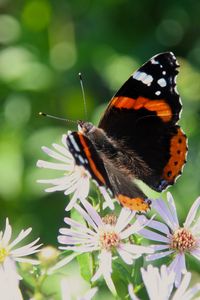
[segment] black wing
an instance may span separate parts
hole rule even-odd
[[[180,128],[176,124],[179,119],[182,106],[179,95],[176,89],[176,79],[178,63],[173,53],[169,52],[156,55],[152,58],[133,74],[124,84],[112,99],[99,123],[99,127],[103,129],[109,137],[111,137],[121,147],[131,150],[139,156],[149,168],[151,172],[147,174],[141,170],[137,177],[142,180],[157,191],[161,191],[169,185],[173,184],[176,178],[180,173],[185,162],[187,150],[187,140],[185,135]],[[129,169],[134,168],[130,164]]]

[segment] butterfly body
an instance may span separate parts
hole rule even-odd
[[[176,84],[175,80],[178,73],[177,69],[178,65],[175,56],[170,52],[159,54],[151,59],[132,75],[119,90],[111,100],[97,127],[90,123],[79,121],[79,132],[74,132],[69,135],[67,139],[68,146],[74,157],[77,164],[84,166],[91,176],[99,185],[106,186],[119,201],[125,206],[133,210],[144,211],[148,209],[149,203],[145,194],[134,184],[134,179],[140,179],[156,191],[160,192],[170,185],[174,184],[176,178],[180,175],[185,162],[187,151],[187,139],[181,128],[177,123],[179,119],[182,106],[179,95],[176,89]]]

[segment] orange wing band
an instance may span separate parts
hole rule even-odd
[[[172,111],[170,107],[166,102],[165,100],[151,100],[147,98],[143,97],[139,97],[136,99],[131,98],[127,97],[120,96],[118,97],[114,97],[111,103],[111,106],[121,109],[131,109],[138,110],[144,108],[148,110],[156,113],[158,117],[159,117],[165,122],[169,122],[172,118]]]
[[[91,155],[91,153],[81,133],[78,133],[80,140],[81,143],[83,147],[88,160],[90,164],[90,166],[95,176],[105,185],[106,183],[102,175],[98,170],[96,167]]]
[[[187,140],[186,136],[180,128],[178,128],[178,130],[177,134],[173,136],[171,140],[170,147],[170,154],[171,156],[169,160],[167,165],[165,166],[163,174],[163,178],[167,180],[168,182],[172,183],[175,181],[176,177],[182,173],[182,169],[186,161],[186,156],[188,148],[187,147]]]
[[[129,210],[140,211],[146,212],[149,208],[150,210],[150,203],[146,202],[145,201],[143,198],[138,198],[140,197],[135,198],[131,198],[127,196],[121,195],[123,194],[119,194],[116,196],[120,203],[125,207],[131,209]]]

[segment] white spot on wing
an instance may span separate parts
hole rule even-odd
[[[85,162],[84,161],[83,157],[80,155],[78,157],[80,162],[84,165]]]
[[[170,52],[171,55],[174,60],[176,60],[176,58],[173,52]]]
[[[153,57],[151,60],[152,65],[153,64],[159,64],[158,60],[157,62]]]
[[[158,97],[161,93],[159,90],[155,92],[155,93]]]
[[[157,82],[161,87],[165,87],[167,84],[166,80],[164,78],[160,78]]]
[[[166,71],[162,71],[162,74],[165,75],[166,75]]]
[[[69,135],[69,138],[74,148],[77,152],[80,152],[80,150],[73,136],[74,135]]]
[[[137,72],[133,74],[133,78],[137,80],[142,82],[147,85],[150,86],[152,81],[153,81],[153,77],[152,76],[147,74],[144,72],[137,71]]]

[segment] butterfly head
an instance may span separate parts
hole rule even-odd
[[[78,128],[79,132],[80,132],[87,135],[88,134],[92,133],[95,129],[96,128],[91,122],[87,122],[80,120],[78,122]]]

